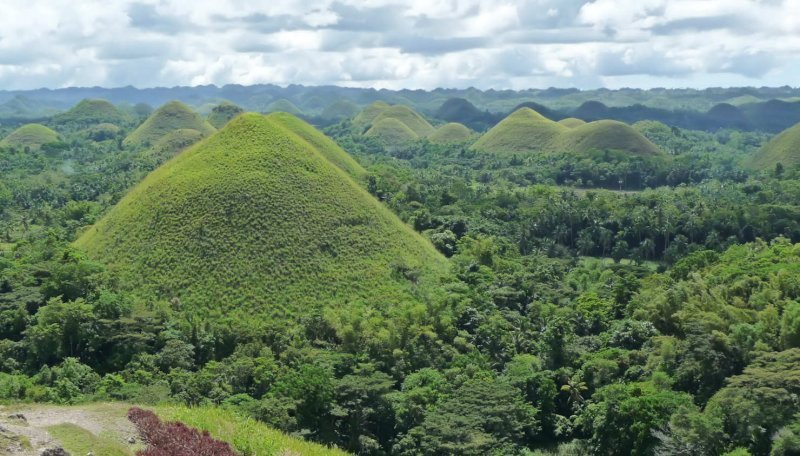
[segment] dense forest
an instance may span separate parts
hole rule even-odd
[[[208,107],[175,90],[167,96],[185,99],[155,109],[132,98],[116,105],[95,99],[38,113],[41,125],[20,127],[18,116],[0,127],[0,400],[76,404],[111,400],[140,405],[216,407],[304,439],[364,455],[791,455],[800,453],[800,182],[790,154],[800,152],[800,141],[755,166],[753,159],[771,148],[778,124],[714,125],[684,113],[738,97],[787,98],[798,94],[789,89],[746,89],[707,94],[703,106],[691,106],[676,92],[663,117],[586,114],[586,102],[636,94],[541,91],[505,96],[471,93],[487,110],[446,100],[467,94],[430,92],[424,102],[393,104],[422,94],[364,91],[364,97],[318,107],[319,112],[347,112],[339,117],[296,112],[319,130],[290,114],[240,114],[273,109],[226,103]],[[529,139],[513,136],[518,105],[551,101],[523,131],[553,131],[546,150],[531,150]],[[631,138],[621,146],[603,142],[609,134]],[[308,88],[290,87],[283,92],[316,93]],[[744,109],[752,119],[762,119],[753,106]],[[594,123],[599,119],[618,119],[629,124]]]

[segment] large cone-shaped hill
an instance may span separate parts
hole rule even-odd
[[[136,129],[123,141],[127,145],[154,145],[166,135],[176,130],[185,129],[196,130],[206,137],[216,131],[208,122],[186,105],[178,101],[172,101],[159,108],[154,112]]]
[[[466,141],[470,138],[472,134],[471,130],[462,124],[452,122],[439,127],[429,138],[430,142],[438,144],[456,143]]]
[[[534,152],[548,153],[562,152],[583,154],[598,151],[610,151],[621,152],[632,156],[645,157],[659,156],[664,154],[656,146],[640,133],[630,126],[621,122],[606,120],[587,123],[572,121],[560,123],[548,119],[529,108],[523,108],[514,112],[485,134],[473,145],[473,149],[500,154],[514,154]]]
[[[62,125],[74,125],[86,127],[103,123],[118,125],[123,124],[131,120],[128,115],[123,112],[107,100],[99,99],[84,99],[68,111],[58,115],[53,118],[54,123]]]
[[[45,126],[38,124],[28,124],[19,128],[0,141],[0,146],[5,147],[21,149],[28,148],[31,150],[39,150],[45,144],[57,142],[60,140],[59,136],[56,132]]]
[[[788,129],[783,131],[762,147],[752,158],[748,164],[752,169],[767,170],[774,169],[778,162],[787,168],[792,168],[800,165],[800,123]]]
[[[407,226],[356,183],[348,173],[329,160],[318,146],[329,142],[319,133],[297,119],[248,113],[238,116],[219,132],[184,151],[149,175],[94,226],[89,228],[75,243],[92,257],[108,265],[130,291],[145,299],[180,299],[182,306],[223,313],[236,309],[248,312],[299,313],[310,307],[347,305],[358,301],[380,311],[413,298],[415,290],[424,288],[447,268],[445,259],[423,238]]]

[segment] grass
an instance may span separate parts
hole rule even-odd
[[[430,135],[429,140],[434,143],[441,144],[454,143],[466,141],[472,136],[472,131],[464,125],[459,123],[451,122],[439,127],[434,133]]]
[[[141,125],[124,140],[125,145],[155,145],[158,141],[171,132],[181,129],[190,129],[198,131],[205,136],[213,134],[216,130],[204,119],[183,103],[176,101],[172,101],[159,108]]]
[[[231,120],[244,112],[242,108],[230,102],[225,102],[213,107],[207,119],[210,124],[217,129],[221,128]]]
[[[82,126],[86,127],[102,123],[108,123],[118,125],[131,121],[129,117],[108,101],[100,99],[84,99],[71,109],[54,117],[53,122],[57,124],[64,125],[69,124]]]
[[[574,121],[559,123],[548,119],[529,108],[521,108],[513,113],[485,134],[473,145],[473,149],[499,154],[511,154],[537,152],[544,153],[563,152],[585,154],[601,151],[615,151],[639,157],[651,157],[665,155],[655,145],[632,127],[621,122],[606,120],[580,124]]]
[[[373,311],[401,312],[404,303],[416,302],[417,293],[447,268],[447,262],[425,239],[403,223],[325,155],[314,141],[305,140],[311,127],[298,120],[247,113],[236,118],[217,134],[186,150],[150,174],[93,227],[88,228],[75,244],[119,274],[122,285],[144,299],[168,300],[177,296],[184,306],[210,313],[229,313],[235,309],[251,314],[295,315],[307,312],[309,308],[347,308],[368,304]]]
[[[376,138],[386,145],[400,145],[409,143],[419,139],[419,136],[405,124],[398,119],[390,118],[384,118],[376,122],[364,135]]]
[[[294,115],[299,115],[303,112],[294,104],[290,101],[286,99],[280,99],[272,102],[266,107],[265,112],[269,113],[276,112],[283,112],[288,113]]]
[[[560,124],[569,128],[574,128],[586,124],[586,122],[580,119],[574,118],[567,118],[559,121],[557,122]]]
[[[126,446],[109,436],[101,434],[100,436],[95,435],[91,432],[77,425],[68,423],[65,423],[47,427],[47,431],[58,441],[61,446],[71,454],[80,455],[84,455],[91,452],[96,455],[111,456],[133,456],[133,454]]]
[[[23,149],[27,147],[32,150],[36,150],[40,149],[42,145],[57,142],[60,140],[59,136],[56,132],[45,126],[40,124],[28,124],[19,128],[0,141],[0,146],[5,147]]]
[[[337,145],[336,142],[326,136],[307,123],[292,115],[285,113],[272,113],[267,116],[268,119],[277,124],[282,126],[287,131],[299,137],[322,154],[327,159],[353,177],[357,179],[363,179],[368,172],[346,152]]]
[[[766,144],[748,161],[747,166],[753,169],[764,170],[773,170],[779,162],[787,169],[800,165],[800,123],[779,134]]]
[[[284,434],[252,419],[242,417],[232,412],[217,408],[207,407],[192,408],[173,406],[157,407],[155,411],[163,421],[180,421],[190,426],[207,431],[215,438],[229,443],[244,456],[298,455],[309,456],[343,456],[348,454],[343,451],[304,441]]]
[[[157,158],[159,163],[163,162],[172,157],[185,148],[203,139],[203,133],[193,129],[177,129],[161,137],[151,149],[146,153]]]

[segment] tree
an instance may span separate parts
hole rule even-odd
[[[781,339],[784,348],[796,348],[800,347],[800,302],[792,301],[787,304],[784,309],[781,321]]]
[[[370,364],[362,364],[357,367],[353,374],[347,375],[336,382],[335,389],[336,401],[332,413],[337,420],[337,430],[344,445],[348,449],[359,454],[367,454],[376,453],[381,448],[388,449],[389,441],[393,435],[394,425],[394,416],[388,396],[393,390],[395,381],[385,373],[378,371]]]

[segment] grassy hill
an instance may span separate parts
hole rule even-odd
[[[245,111],[242,108],[230,102],[224,102],[213,107],[207,119],[210,124],[217,129],[221,128],[231,120]]]
[[[202,140],[205,136],[200,132],[193,129],[180,129],[169,132],[159,139],[151,148],[146,151],[146,155],[154,158],[157,163],[162,163],[175,155],[182,150]]]
[[[586,122],[580,119],[579,119],[571,117],[569,118],[563,119],[557,122],[560,124],[569,128],[573,128],[586,124]]]
[[[771,170],[780,162],[786,169],[797,167],[800,163],[800,123],[779,134],[761,148],[748,162],[747,166],[753,169],[764,170]]]
[[[310,308],[366,303],[377,312],[396,309],[398,303],[413,301],[417,289],[433,280],[448,264],[425,239],[413,231],[351,179],[304,135],[309,134],[285,119],[249,113],[239,116],[216,134],[181,153],[149,175],[116,205],[107,215],[76,240],[76,245],[120,275],[122,285],[141,298],[167,300],[179,298],[184,307],[219,314],[239,309],[249,314],[303,314]]]
[[[528,108],[523,108],[516,111],[482,136],[473,146],[474,149],[500,154],[509,154],[535,152],[548,153],[554,152],[585,153],[600,151],[616,151],[642,157],[660,156],[664,154],[655,145],[632,127],[621,122],[604,120],[581,124],[580,121],[555,122]]]
[[[521,108],[507,117],[486,133],[473,145],[474,149],[497,153],[515,153],[539,151],[545,152],[550,150],[557,138],[569,128],[546,118],[537,112],[529,108]]]
[[[440,127],[432,134],[430,135],[429,140],[434,143],[441,144],[460,142],[468,140],[472,136],[472,131],[464,125],[459,123],[451,122]]]
[[[601,120],[578,126],[570,129],[559,137],[552,147],[556,150],[567,152],[584,152],[609,150],[614,151],[624,151],[636,156],[647,157],[662,155],[661,150],[632,127],[621,122],[608,120]]]
[[[348,100],[338,100],[325,108],[319,116],[325,119],[338,120],[354,118],[359,112],[359,106]]]
[[[181,129],[190,129],[198,131],[205,136],[212,134],[215,130],[207,121],[184,104],[178,101],[172,101],[159,108],[154,112],[135,130],[123,141],[127,145],[154,145],[162,138],[171,132]]]
[[[84,99],[71,109],[61,114],[54,116],[53,123],[60,125],[73,125],[87,127],[93,125],[104,123],[119,125],[123,124],[131,120],[127,115],[111,103],[102,99]]]
[[[286,99],[280,99],[272,102],[265,108],[265,113],[278,112],[284,112],[295,115],[301,115],[302,111],[294,104],[290,101]]]
[[[98,142],[116,138],[122,131],[120,127],[114,124],[108,123],[99,123],[101,124],[94,125],[86,129],[85,132],[86,136],[90,139]]]
[[[36,150],[40,149],[42,145],[57,142],[60,140],[59,136],[56,132],[45,126],[38,124],[27,124],[14,131],[0,141],[0,146],[12,148],[23,149],[27,147],[32,150]]]
[[[427,137],[433,133],[435,129],[425,118],[407,106],[401,105],[392,105],[385,109],[373,120],[373,126],[385,119],[395,119],[403,123],[419,137]]]
[[[376,138],[386,145],[399,145],[408,143],[419,139],[418,135],[400,120],[392,118],[384,118],[374,124],[364,135]]]
[[[383,101],[376,101],[365,108],[354,118],[353,123],[363,127],[365,131],[370,127],[378,116],[391,106]]]

